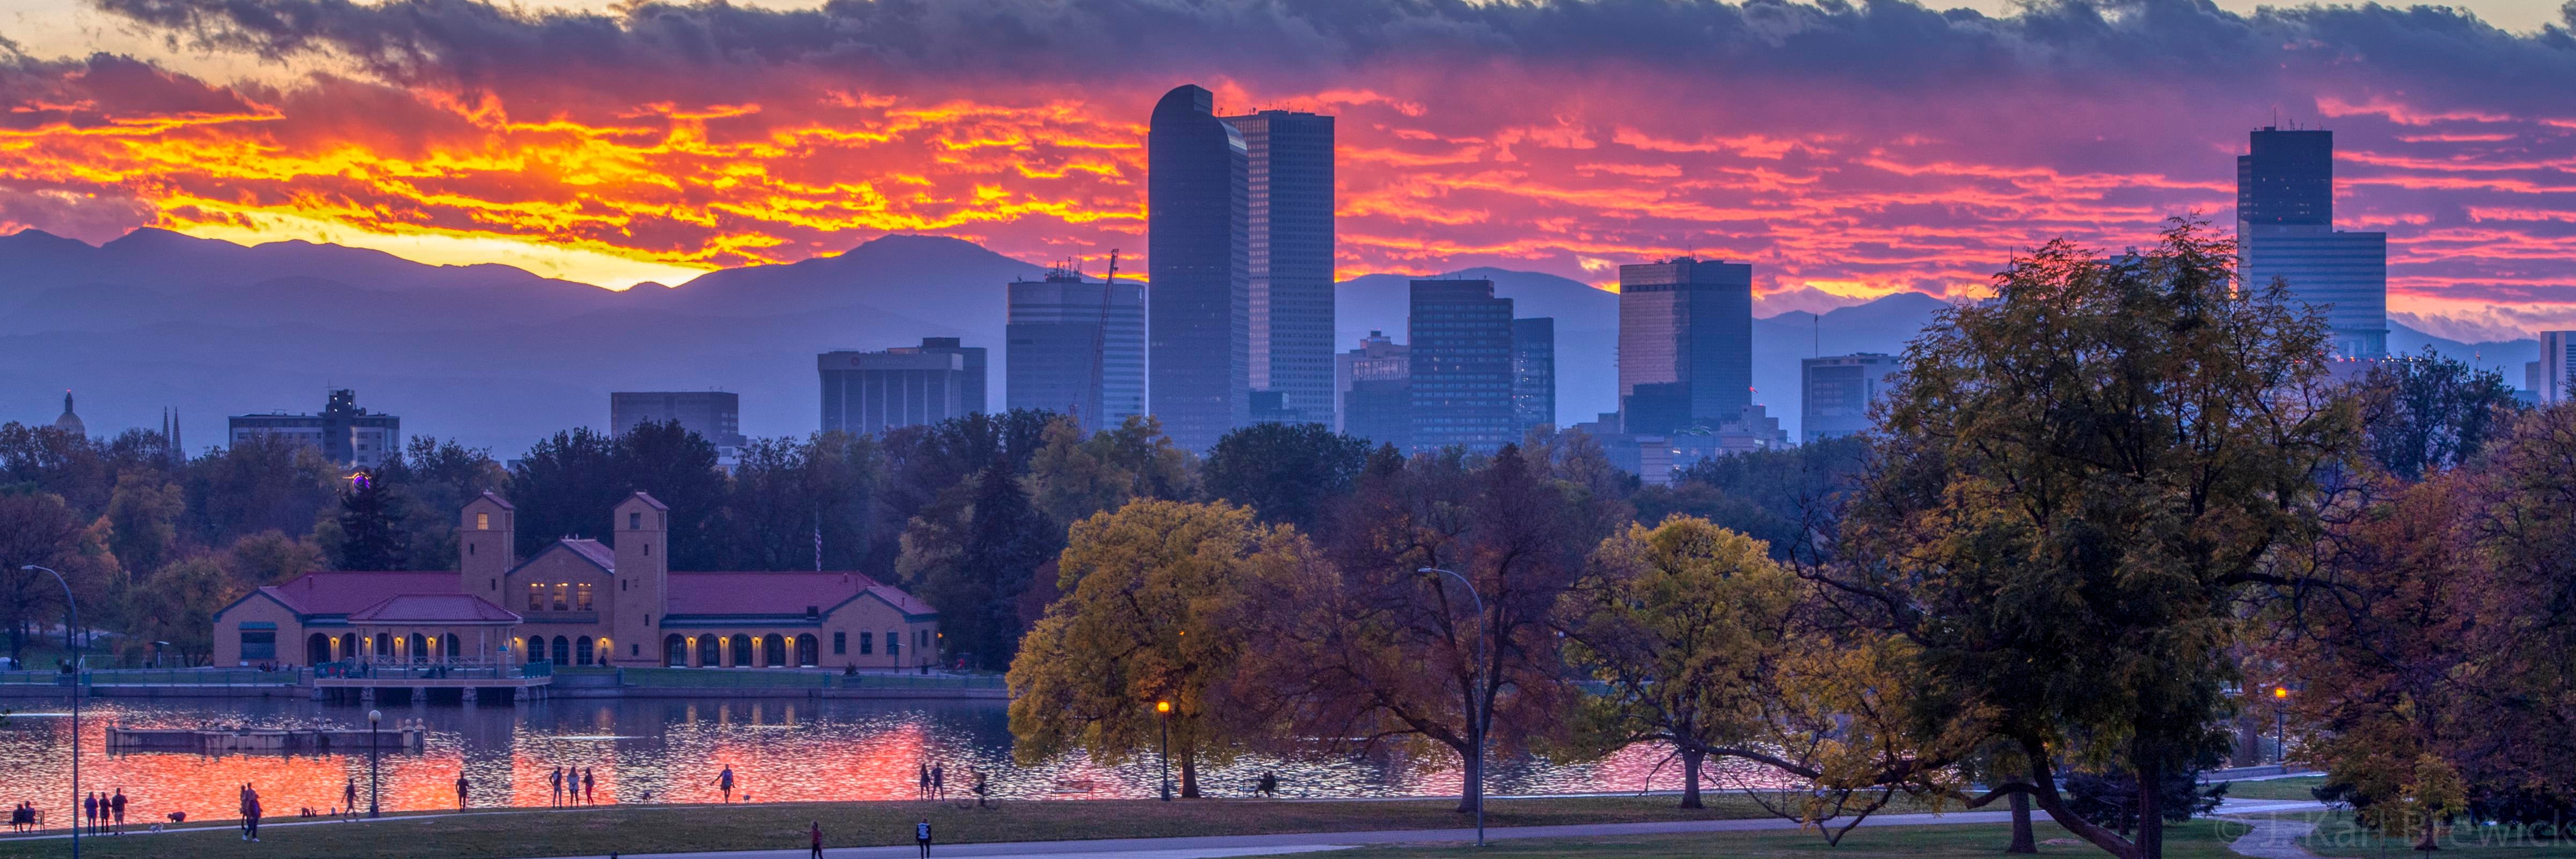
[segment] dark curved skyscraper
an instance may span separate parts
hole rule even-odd
[[[1193,84],[1169,91],[1154,108],[1149,135],[1148,288],[1150,407],[1176,445],[1196,451],[1208,450],[1224,433],[1249,422],[1249,310],[1250,298],[1248,149],[1241,133],[1214,115],[1212,93]]]

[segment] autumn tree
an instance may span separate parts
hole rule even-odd
[[[37,629],[64,619],[64,587],[50,574],[22,569],[30,564],[57,570],[71,587],[73,599],[81,600],[85,625],[99,614],[99,597],[118,568],[99,533],[57,494],[33,491],[0,491],[0,621],[9,628],[11,661],[18,662]]]
[[[146,571],[156,569],[176,557],[180,549],[178,521],[186,509],[185,494],[159,470],[129,469],[120,475],[103,516],[110,527],[109,546],[119,560],[120,565],[130,570]]]
[[[1800,596],[1799,580],[1768,558],[1764,544],[1701,519],[1676,516],[1651,529],[1638,525],[1601,543],[1580,582],[1563,597],[1560,611],[1568,661],[1603,683],[1607,691],[1582,699],[1577,743],[1599,756],[1642,741],[1671,745],[1681,760],[1684,785],[1680,808],[1702,809],[1701,771],[1710,753],[1767,740],[1768,694],[1793,643],[1791,616]]]
[[[1112,765],[1156,746],[1166,718],[1183,797],[1200,797],[1199,764],[1228,756],[1240,740],[1217,728],[1216,692],[1252,648],[1245,626],[1230,621],[1259,580],[1283,568],[1280,558],[1312,554],[1292,529],[1259,525],[1247,507],[1139,499],[1113,512],[1101,512],[1073,526],[1060,565],[1063,596],[1028,635],[1008,674],[1014,756],[1030,764],[1077,748]],[[1169,716],[1157,715],[1157,702],[1171,703]]]
[[[133,633],[153,642],[169,642],[171,653],[186,666],[202,665],[212,656],[212,616],[244,593],[219,556],[203,554],[166,564],[138,582],[134,595],[135,604]]]
[[[1074,418],[1057,416],[1047,424],[1043,443],[1032,459],[1025,483],[1035,506],[1060,523],[1071,524],[1103,510],[1115,510],[1134,499],[1184,500],[1194,492],[1193,458],[1163,434],[1158,420],[1148,416],[1131,416],[1119,426],[1084,436]]]
[[[2310,545],[2321,529],[2322,474],[2345,466],[2360,448],[2351,410],[2325,395],[2325,326],[2317,316],[2290,309],[2281,284],[2239,290],[2231,272],[2232,243],[2209,236],[2204,224],[2176,219],[2153,249],[2107,260],[2057,240],[1997,275],[1992,299],[1949,309],[1909,348],[1863,483],[1843,520],[1841,560],[1813,571],[1837,613],[1901,637],[1920,650],[1910,685],[1927,707],[2022,749],[2030,774],[2023,790],[2062,827],[2117,857],[2147,859],[2163,855],[2163,812],[2157,791],[2143,791],[2134,838],[2083,819],[2059,791],[2062,763],[2126,770],[2148,785],[2206,763],[2226,742],[2221,732],[2245,601],[2300,575],[2279,563],[2280,549]]]

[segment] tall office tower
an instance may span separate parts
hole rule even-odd
[[[1514,422],[1513,383],[1512,299],[1495,297],[1492,280],[1413,280],[1410,288],[1409,355],[1413,448],[1435,449],[1456,445],[1475,451],[1490,451],[1520,439]]]
[[[1128,417],[1145,414],[1145,287],[1134,283],[1089,283],[1077,272],[1059,267],[1039,281],[1017,281],[1008,285],[1006,376],[1009,408],[1050,410],[1075,416],[1086,433],[1117,426]]]
[[[400,451],[404,442],[398,416],[376,413],[355,406],[353,389],[332,389],[327,393],[326,407],[320,414],[291,414],[283,412],[238,415],[228,418],[229,442],[236,444],[260,438],[281,438],[320,449],[324,457],[336,463],[369,469],[382,463],[385,458]],[[67,394],[65,411],[68,418],[70,402]]]
[[[1250,390],[1277,392],[1288,420],[1324,422],[1333,409],[1334,261],[1334,116],[1274,110],[1221,118],[1241,134],[1247,150],[1249,300],[1248,305],[1248,375]]]
[[[1406,450],[1412,447],[1409,346],[1395,344],[1381,331],[1370,331],[1357,348],[1336,356],[1337,384],[1342,396],[1341,423],[1335,428],[1343,434]]]
[[[964,374],[960,395],[962,407],[966,413],[982,413],[987,411],[986,389],[989,377],[987,350],[983,347],[963,347],[959,337],[925,337],[918,349],[922,353],[943,354],[955,354],[961,357],[961,364]]]
[[[1751,265],[1705,261],[1682,257],[1660,263],[1621,265],[1618,379],[1624,433],[1663,436],[1695,427],[1713,431],[1722,422],[1738,420],[1751,400]]]
[[[690,392],[611,392],[609,431],[620,436],[640,424],[678,422],[684,429],[697,434],[718,448],[739,448],[747,442],[739,430],[739,394],[717,391]]]
[[[2536,375],[2526,379],[2540,403],[2557,403],[2569,399],[2571,383],[2571,369],[2576,369],[2576,331],[2543,331],[2539,333],[2540,347],[2540,359],[2535,363]]]
[[[2334,353],[2339,357],[2376,358],[2386,355],[2386,234],[2381,232],[2346,232],[2333,230],[2333,132],[2322,130],[2282,130],[2269,126],[2251,133],[2251,154],[2238,157],[2239,281],[2250,288],[2266,288],[2276,279],[2287,282],[2290,298],[2321,309],[2332,331]]]
[[[1551,316],[1512,320],[1513,398],[1516,426],[1523,431],[1543,425],[1557,425],[1554,361],[1554,320]]]
[[[1148,139],[1149,405],[1176,446],[1205,452],[1224,434],[1249,421],[1249,277],[1248,150],[1242,134],[1212,113],[1212,93],[1192,84],[1169,91],[1154,107]]]
[[[967,393],[970,383],[967,350],[958,348],[953,338],[926,338],[924,347],[894,347],[879,352],[833,351],[817,356],[822,393],[822,430],[865,435],[903,426],[930,424],[967,414]]]
[[[1808,442],[1860,433],[1871,427],[1868,411],[1871,404],[1887,390],[1887,376],[1899,368],[1899,360],[1894,356],[1876,353],[1859,354],[1802,359],[1802,438]]]

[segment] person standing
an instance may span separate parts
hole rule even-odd
[[[550,775],[550,788],[551,792],[550,807],[560,808],[564,803],[563,788],[564,774],[563,767],[557,766]]]
[[[86,819],[87,826],[91,834],[96,834],[99,830],[98,823],[100,802],[97,793],[92,792],[85,795],[83,805],[83,813]]]
[[[732,800],[732,794],[735,784],[735,775],[729,764],[722,769],[718,780],[718,784],[723,793],[725,803],[730,804]]]
[[[930,792],[931,778],[928,764],[926,762],[919,765],[919,778],[917,790],[917,799],[930,799]]]
[[[122,834],[122,828],[128,801],[119,786],[110,802],[113,820],[112,834]]]
[[[810,837],[810,844],[809,859],[823,859],[823,836],[819,826],[819,820],[811,822],[809,831]]]
[[[255,843],[259,842],[258,829],[263,812],[262,804],[255,789],[246,787],[245,812],[247,840]]]
[[[933,799],[944,799],[944,765],[934,764],[931,769],[931,783]]]
[[[585,804],[595,804],[595,769],[591,767],[583,767],[582,785]]]
[[[931,855],[932,835],[932,827],[926,816],[916,824],[915,835],[918,848],[918,856],[925,859]]]
[[[470,788],[468,780],[461,772],[455,783],[455,788],[457,800],[457,806],[460,811],[465,809],[468,805]]]

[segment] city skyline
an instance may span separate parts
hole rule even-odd
[[[1552,33],[1509,10],[1444,11],[1519,48],[1520,65],[1494,72],[1489,93],[1461,90],[1446,71],[1473,60],[1448,37],[1426,36],[1402,49],[1335,30],[1313,36],[1348,48],[1320,67],[1298,72],[1256,26],[1189,19],[1171,25],[1244,54],[1211,75],[1201,52],[1167,49],[1059,75],[1047,51],[994,52],[936,27],[924,39],[961,46],[956,57],[896,71],[784,44],[753,51],[741,66],[674,60],[667,71],[636,74],[617,57],[665,55],[645,21],[601,13],[491,13],[475,25],[517,36],[584,27],[616,50],[546,57],[409,29],[392,7],[351,7],[351,31],[382,25],[421,50],[422,63],[339,67],[320,57],[339,37],[264,27],[203,3],[101,18],[149,34],[202,24],[206,51],[182,56],[144,46],[92,58],[50,42],[17,60],[23,160],[0,173],[0,231],[28,226],[98,242],[145,223],[214,238],[337,241],[440,263],[499,262],[604,285],[681,282],[714,267],[815,258],[890,231],[955,234],[1026,261],[1077,257],[1096,270],[1109,247],[1137,248],[1144,215],[1142,114],[1159,85],[1201,79],[1225,115],[1276,107],[1338,115],[1339,244],[1333,271],[1426,274],[1490,264],[1608,283],[1617,261],[1688,254],[1761,263],[1757,294],[1839,301],[1906,288],[1948,297],[1974,293],[2012,252],[2061,233],[2096,248],[2134,245],[2165,215],[2195,211],[2223,225],[2234,204],[2223,156],[2243,153],[2243,132],[2267,124],[2333,128],[2348,156],[2339,193],[2349,229],[2389,232],[2392,316],[2449,336],[2544,328],[2576,316],[2576,219],[2566,201],[2574,118],[2549,87],[2487,87],[2436,70],[2475,67],[2488,79],[2564,80],[2567,59],[2528,27],[2507,33],[2447,12],[2408,19],[2333,8],[2087,19],[2081,8],[1942,22],[1917,7],[1805,13],[1800,46],[1729,48],[1691,66],[1641,67],[1622,51],[1665,35],[1604,16]],[[737,19],[655,18],[714,32],[860,25],[836,12],[742,8]],[[2168,79],[2162,44],[2202,44],[2213,56]],[[1755,26],[1717,7],[1672,13],[1722,31]],[[2418,47],[2405,33],[2443,26],[2459,33],[2457,48]],[[398,106],[364,118],[336,109],[361,92]],[[1822,74],[1796,56],[1871,56]],[[2022,121],[2064,103],[2096,106],[2046,123]],[[2112,42],[2114,49],[2079,52],[2060,31]],[[1712,73],[1742,77],[1742,87],[1692,87]]]

